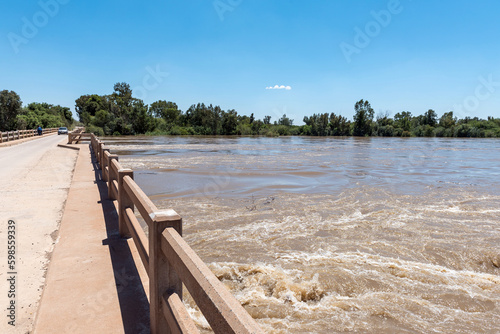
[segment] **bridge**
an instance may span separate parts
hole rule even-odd
[[[65,152],[69,160],[74,159],[74,168],[57,234],[52,236],[54,245],[40,301],[32,308],[33,319],[17,319],[19,326],[37,333],[200,333],[182,301],[184,287],[189,292],[215,333],[263,333],[259,326],[182,238],[182,219],[173,209],[161,210],[156,207],[133,179],[133,171],[122,167],[118,156],[111,153],[102,141],[92,134],[69,133],[67,143],[58,141],[57,150]],[[147,235],[138,221],[138,216],[147,223]],[[33,226],[25,226],[18,233],[36,227],[36,222],[32,219]],[[22,306],[22,291],[19,291],[18,308]],[[25,242],[19,244],[20,258],[22,253]],[[2,208],[2,213],[8,212],[8,208]],[[23,276],[23,271],[19,270],[18,276]],[[14,212],[13,220],[19,219]],[[4,152],[0,147],[0,158]]]

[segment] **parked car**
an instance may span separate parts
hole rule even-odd
[[[58,135],[64,134],[68,134],[68,130],[67,127],[60,127],[58,130]]]

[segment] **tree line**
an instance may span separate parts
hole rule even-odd
[[[64,126],[71,127],[74,122],[70,108],[44,103],[32,102],[23,108],[20,96],[14,91],[4,90],[0,92],[0,131],[6,131],[34,129],[41,125],[43,128],[54,128]]]
[[[459,120],[452,111],[445,113],[440,117],[431,109],[415,117],[408,111],[397,112],[392,119],[388,113],[375,115],[373,109],[368,101],[362,100],[356,102],[354,107],[355,113],[352,120],[334,113],[326,113],[314,114],[303,118],[304,125],[298,126],[285,114],[274,122],[271,116],[266,116],[261,120],[255,118],[253,112],[250,116],[238,114],[235,109],[223,110],[219,106],[207,105],[203,103],[193,104],[185,111],[180,110],[175,102],[160,100],[148,106],[141,100],[133,97],[131,87],[125,83],[116,83],[112,95],[82,95],[76,102],[76,112],[88,130],[99,135],[120,135],[141,134],[164,135],[263,135],[267,136],[290,135],[321,136],[373,136],[396,137],[500,137],[500,118],[488,117],[488,120],[466,117]]]
[[[234,109],[222,110],[220,106],[207,105],[203,103],[193,104],[185,111],[180,110],[175,102],[160,100],[147,105],[140,99],[133,97],[131,87],[124,82],[115,84],[113,93],[106,95],[93,94],[80,96],[75,102],[75,110],[80,120],[89,132],[99,135],[132,135],[139,134],[162,135],[252,135],[275,136],[295,135],[314,136],[372,136],[395,137],[500,137],[500,118],[489,117],[485,119],[466,117],[459,120],[452,111],[445,113],[439,117],[435,111],[430,109],[422,114],[414,116],[410,111],[397,112],[392,118],[388,113],[379,113],[376,117],[373,109],[368,101],[362,100],[355,103],[354,108],[355,113],[352,120],[335,113],[319,113],[303,117],[304,125],[294,125],[294,120],[284,115],[274,121],[271,116],[266,116],[261,120],[255,118],[253,113],[249,116],[240,114]],[[0,130],[6,130],[34,128],[40,124],[44,127],[70,126],[73,121],[69,108],[41,103],[32,103],[23,108],[19,97],[15,92],[3,90],[0,94]]]

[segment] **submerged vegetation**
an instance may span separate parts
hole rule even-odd
[[[459,120],[452,111],[445,113],[439,117],[435,111],[431,109],[416,117],[409,111],[398,112],[392,118],[388,113],[375,115],[374,111],[369,102],[364,100],[356,102],[354,108],[355,113],[352,120],[334,113],[316,113],[303,118],[304,125],[294,125],[294,120],[284,115],[273,121],[271,116],[266,116],[261,120],[255,118],[253,112],[250,116],[238,114],[235,109],[223,110],[218,106],[207,105],[203,103],[193,104],[185,111],[180,110],[175,102],[160,100],[148,105],[141,100],[132,96],[132,91],[127,83],[116,83],[112,95],[82,95],[75,102],[75,109],[81,122],[85,125],[88,131],[100,135],[131,135],[138,134],[161,135],[252,135],[275,136],[293,135],[316,136],[372,136],[395,137],[500,137],[500,118],[489,117],[485,119],[466,117]],[[47,127],[71,126],[74,121],[69,108],[42,103],[32,103],[24,108],[19,96],[14,92],[5,90],[0,92],[0,130],[30,129],[38,126]]]

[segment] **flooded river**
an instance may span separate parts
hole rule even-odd
[[[174,208],[183,218],[185,239],[268,333],[500,333],[500,141],[495,139],[389,138],[311,138],[117,137],[104,140],[119,157],[122,166],[134,169],[136,181],[159,208]],[[189,306],[199,325],[208,330],[208,325],[195,309]]]

